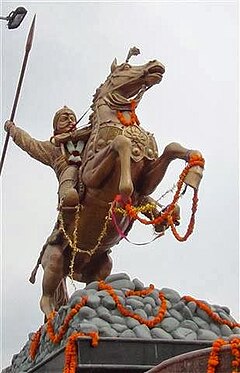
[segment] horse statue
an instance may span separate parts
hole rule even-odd
[[[140,124],[135,111],[146,91],[154,85],[160,83],[166,68],[156,59],[140,66],[131,66],[128,61],[118,65],[116,58],[111,65],[111,72],[104,83],[97,89],[92,102],[92,112],[89,118],[91,129],[91,133],[84,150],[82,160],[82,165],[79,170],[79,183],[80,203],[77,207],[74,214],[63,207],[60,211],[56,228],[61,234],[61,239],[57,242],[48,245],[49,249],[44,251],[41,257],[41,263],[44,269],[43,284],[43,293],[40,303],[41,308],[47,317],[55,309],[65,302],[67,298],[65,281],[67,276],[77,281],[87,283],[105,278],[111,273],[112,263],[110,256],[111,248],[118,243],[122,238],[112,221],[110,214],[111,206],[117,195],[121,197],[121,204],[127,203],[130,199],[132,205],[136,207],[141,205],[156,188],[162,180],[169,165],[173,160],[178,159],[188,161],[191,156],[202,157],[198,151],[186,149],[177,143],[171,143],[165,147],[163,153],[159,156],[156,142],[153,135],[145,130]],[[134,220],[117,211],[115,217],[119,228],[126,236],[133,224]],[[186,184],[197,190],[201,178],[202,167],[199,172],[189,172],[184,181]],[[155,228],[159,232],[166,228],[166,222],[157,224]],[[55,297],[57,293],[61,294],[57,302]],[[155,209],[154,216],[161,214]],[[54,261],[49,259],[54,257]]]

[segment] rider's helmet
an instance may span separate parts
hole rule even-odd
[[[73,110],[69,108],[65,105],[64,107],[58,110],[55,114],[53,119],[53,123],[54,135],[58,135],[57,134],[70,132],[75,129],[77,120],[76,115]]]

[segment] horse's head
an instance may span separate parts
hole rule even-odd
[[[137,66],[133,66],[126,62],[119,65],[118,66],[116,58],[111,65],[111,73],[106,80],[98,89],[94,98],[94,100],[105,97],[110,95],[118,98],[117,102],[118,101],[123,103],[130,99],[134,99],[139,102],[144,92],[151,87],[156,84],[160,83],[162,76],[165,71],[164,67],[161,63],[156,60],[150,61],[146,64]]]

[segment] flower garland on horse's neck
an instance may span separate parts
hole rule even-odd
[[[122,125],[126,126],[130,126],[135,124],[140,125],[140,123],[136,114],[135,111],[137,105],[135,100],[131,100],[130,103],[130,110],[129,112],[130,118],[128,121],[123,114],[123,112],[119,110],[117,110],[117,117]]]

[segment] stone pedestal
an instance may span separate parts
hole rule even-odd
[[[190,342],[182,340],[177,341],[161,340],[130,339],[116,338],[100,338],[97,348],[91,347],[90,338],[79,338],[77,341],[78,359],[77,372],[84,372],[88,373],[93,372],[107,372],[111,373],[118,372],[125,373],[129,372],[134,373],[146,372],[161,362],[178,355],[191,351],[205,349],[212,344],[207,341],[196,341]],[[64,365],[64,350],[62,349],[49,359],[47,359],[32,369],[27,373],[53,373],[62,372]]]
[[[78,362],[77,372],[146,372],[166,360],[182,354],[207,348],[218,338],[229,340],[240,335],[239,325],[232,317],[229,309],[225,306],[212,305],[196,301],[191,297],[183,297],[174,290],[165,287],[160,290],[151,286],[147,287],[138,279],[131,280],[127,274],[120,273],[108,276],[103,283],[96,282],[89,283],[86,287],[73,293],[67,305],[60,308],[57,314],[51,322],[52,334],[57,335],[68,318],[72,314],[57,344],[52,342],[46,323],[42,326],[40,336],[34,356],[30,355],[31,346],[36,334],[31,333],[27,342],[20,352],[13,357],[11,367],[5,369],[2,373],[49,373],[62,372],[65,364],[64,351],[69,339],[77,332],[87,335],[94,333],[100,337],[97,348],[91,347],[89,338],[84,337],[77,340]],[[207,352],[204,359],[206,365],[208,353]],[[174,373],[170,370],[162,371],[166,373]],[[192,368],[191,373],[199,373]],[[203,310],[198,304],[204,304]],[[184,367],[182,372],[187,373]],[[211,317],[212,312],[216,317]]]

